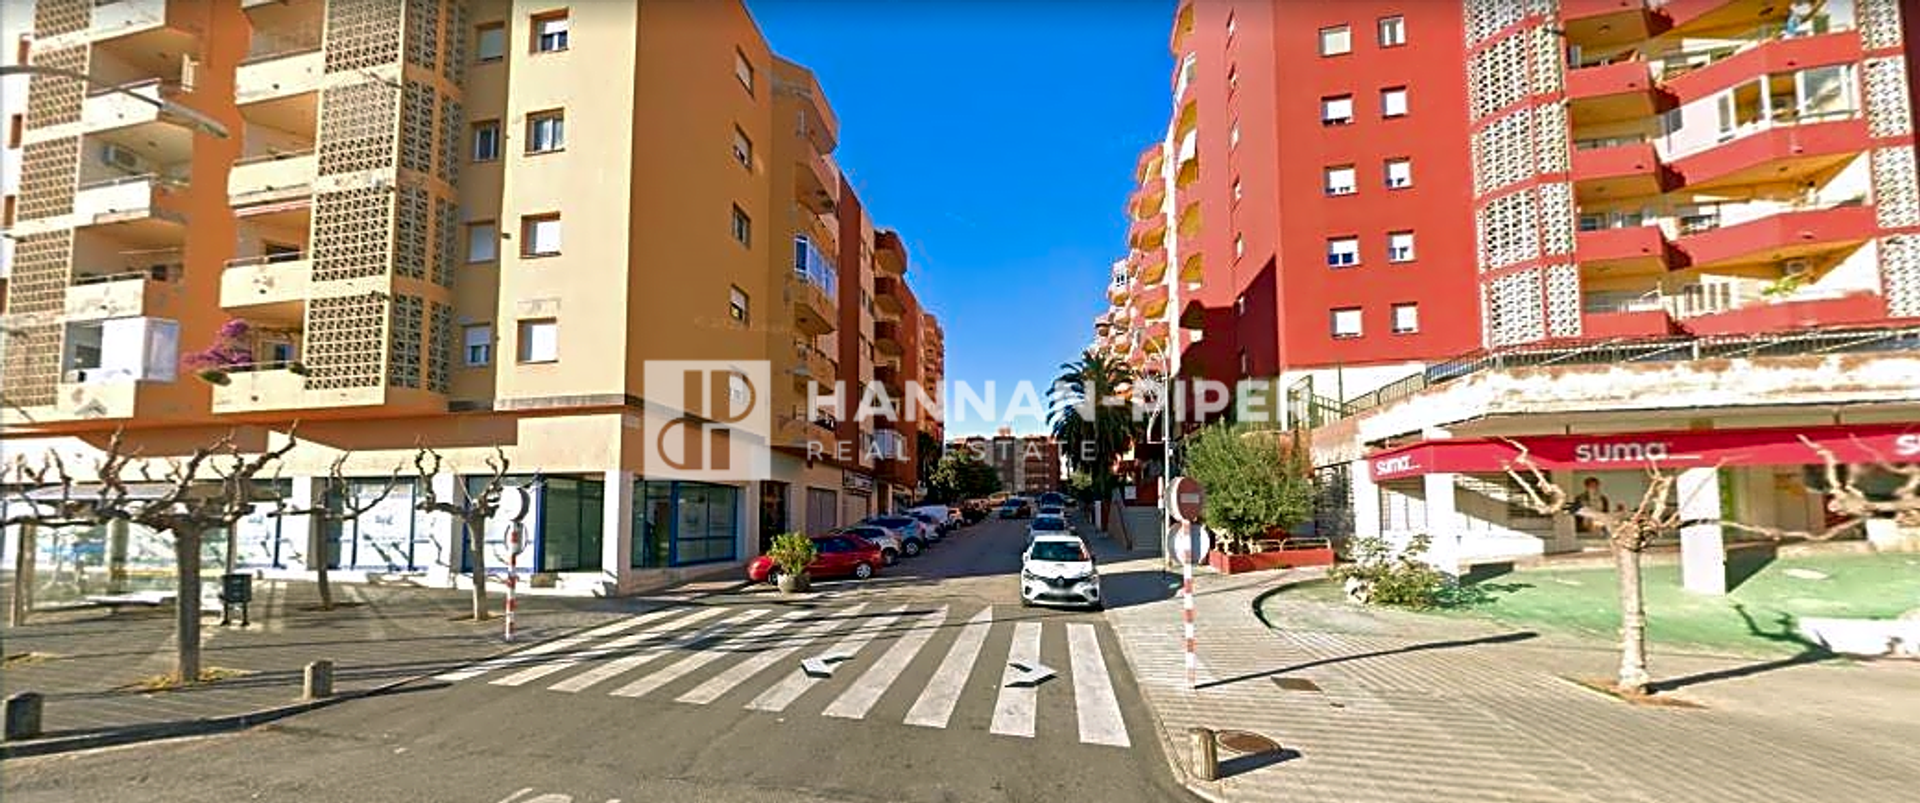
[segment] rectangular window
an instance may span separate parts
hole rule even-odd
[[[1384,164],[1385,185],[1391,189],[1401,189],[1411,187],[1413,183],[1410,159],[1404,158],[1387,159]]]
[[[15,223],[17,199],[15,195],[9,194],[0,199],[0,227],[10,227]]]
[[[1418,303],[1405,303],[1392,305],[1392,331],[1396,334],[1405,334],[1418,332],[1419,326]]]
[[[8,148],[20,148],[22,144],[24,125],[24,114],[15,114],[10,116],[7,144]]]
[[[532,48],[533,52],[542,53],[566,51],[569,45],[569,20],[566,10],[536,16],[532,18],[533,39]]]
[[[730,289],[729,314],[732,319],[744,323],[749,322],[749,298],[746,292],[734,285]]]
[[[529,215],[522,218],[522,256],[530,258],[555,256],[561,254],[562,240],[561,218],[558,214]]]
[[[557,322],[554,318],[523,320],[518,323],[518,360],[522,363],[548,363],[557,361]]]
[[[563,109],[529,113],[527,125],[527,153],[534,154],[558,151],[565,148],[565,127]]]
[[[1234,241],[1234,258],[1237,260],[1244,256],[1245,250],[1244,235],[1236,234]]]
[[[1389,232],[1388,239],[1388,261],[1395,263],[1409,262],[1415,260],[1415,240],[1414,233],[1410,231]]]
[[[737,163],[751,171],[753,158],[753,146],[750,138],[736,125],[733,144],[733,156]]]
[[[1231,196],[1233,201],[1237,202],[1241,200],[1243,196],[1243,189],[1241,180],[1237,177],[1233,179],[1231,186]]]
[[[1331,334],[1335,339],[1356,338],[1362,336],[1362,315],[1361,308],[1338,308],[1331,310]]]
[[[1319,51],[1321,56],[1330,56],[1344,54],[1351,52],[1352,47],[1350,26],[1340,25],[1331,27],[1319,29]]]
[[[1347,125],[1352,123],[1354,108],[1352,95],[1328,96],[1321,99],[1321,114],[1323,125]]]
[[[468,263],[489,263],[497,261],[499,234],[497,225],[491,221],[469,223],[467,227],[468,237]]]
[[[750,96],[754,93],[755,70],[751,63],[743,51],[737,50],[735,70],[737,79]]]
[[[1236,119],[1231,123],[1229,141],[1230,149],[1236,148],[1240,140],[1240,128]]]
[[[752,242],[752,226],[750,216],[735,204],[732,209],[732,236],[741,245],[750,247]]]
[[[1327,240],[1327,264],[1331,267],[1347,267],[1359,264],[1360,260],[1360,249],[1358,237],[1340,237]]]
[[[465,364],[471,367],[490,365],[493,340],[492,328],[490,324],[466,325],[463,331],[464,336]]]
[[[1408,106],[1407,89],[1403,87],[1393,87],[1381,90],[1381,112],[1383,117],[1391,118],[1403,116],[1408,113]]]
[[[498,120],[479,121],[472,125],[472,160],[476,162],[484,162],[496,160],[500,155],[500,129]]]
[[[503,21],[479,25],[476,30],[476,40],[475,61],[481,63],[495,62],[504,59],[506,48],[506,28]]]
[[[1235,15],[1230,12],[1225,25],[1226,34],[1229,39],[1233,37],[1237,30]]]
[[[1400,16],[1391,16],[1378,19],[1378,42],[1381,47],[1396,47],[1406,44],[1406,33],[1404,17]]]
[[[1227,73],[1227,86],[1230,94],[1237,90],[1237,65],[1229,65],[1229,69]]]
[[[1325,193],[1330,196],[1338,196],[1352,194],[1356,191],[1356,171],[1352,165],[1331,167],[1325,168]]]

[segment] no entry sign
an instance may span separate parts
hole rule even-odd
[[[1190,477],[1179,477],[1173,481],[1170,494],[1172,498],[1171,511],[1176,520],[1185,523],[1193,523],[1201,520],[1205,494],[1200,484]]]

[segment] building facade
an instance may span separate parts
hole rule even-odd
[[[95,450],[115,428],[150,455],[178,454],[229,432],[249,451],[284,442],[296,421],[299,446],[287,459],[284,493],[301,506],[329,495],[328,466],[345,454],[344,495],[371,493],[422,444],[446,455],[448,470],[430,480],[445,499],[498,448],[512,464],[510,482],[533,485],[528,566],[564,587],[615,593],[744,562],[778,530],[828,528],[889,507],[874,485],[882,466],[838,442],[863,439],[818,405],[812,385],[873,381],[861,347],[877,326],[857,300],[873,292],[872,224],[833,162],[839,125],[815,76],[772,52],[742,3],[529,5],[501,0],[42,0],[34,5],[29,63],[89,74],[94,83],[36,74],[25,97],[18,192],[9,191],[11,259],[3,381],[6,455]],[[657,360],[764,361],[771,368],[772,480],[704,483],[663,479],[648,470],[646,365]],[[449,522],[411,509],[422,489],[405,482],[375,512],[311,540],[303,522],[259,515],[243,524],[243,564],[298,572],[321,547],[342,571],[421,573],[451,581],[466,559]],[[126,93],[186,106],[227,131],[219,138]]]

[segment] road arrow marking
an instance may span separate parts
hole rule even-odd
[[[802,669],[807,676],[818,678],[830,678],[837,663],[846,661],[853,656],[839,654],[828,654],[805,659],[801,663]]]
[[[1009,679],[1005,685],[1009,687],[1024,687],[1029,688],[1036,687],[1041,683],[1055,676],[1055,671],[1051,668],[1038,663],[1028,664],[1020,662],[1009,662],[1009,666],[1021,673]]]

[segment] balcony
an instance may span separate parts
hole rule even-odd
[[[1135,253],[1133,260],[1135,264],[1134,271],[1142,283],[1147,284],[1160,283],[1164,278],[1167,271],[1168,256],[1165,248],[1157,248]]]
[[[1136,164],[1136,181],[1144,186],[1150,179],[1156,179],[1161,175],[1161,171],[1164,161],[1164,151],[1162,145],[1156,144],[1143,151]]]
[[[808,335],[823,335],[834,331],[838,324],[837,267],[805,238],[795,238],[795,266],[787,281],[787,293],[792,305],[796,329]]]
[[[301,409],[317,405],[308,396],[305,370],[290,362],[270,362],[233,366],[225,369],[225,382],[213,386],[211,410],[216,414],[231,414]]]
[[[874,381],[887,393],[896,397],[904,395],[905,389],[902,371],[895,366],[876,366],[874,373]]]
[[[1129,242],[1132,247],[1143,251],[1163,247],[1167,228],[1166,215],[1156,215],[1150,218],[1134,221],[1129,228]]]
[[[1687,265],[1684,255],[1677,254],[1661,228],[1655,225],[1633,225],[1582,231],[1577,234],[1575,256],[1584,269],[1594,273],[1626,273],[1663,272]]]
[[[1649,4],[1648,0],[1563,0],[1560,5],[1560,15],[1566,43],[1592,50],[1623,45],[1657,36],[1670,28],[1670,20]]]
[[[1763,332],[1882,323],[1889,317],[1886,298],[1867,290],[1848,293],[1803,291],[1783,297],[1739,305],[1731,309],[1692,317],[1683,322],[1683,328],[1689,333],[1701,336]]]
[[[318,92],[325,65],[319,30],[315,28],[285,31],[278,34],[256,32],[248,57],[237,69],[235,75],[235,99],[237,104],[246,106]]]
[[[901,323],[884,321],[875,323],[875,339],[874,343],[876,351],[895,357],[904,354],[904,342],[902,338]]]
[[[154,174],[105,178],[81,184],[74,195],[73,212],[77,226],[111,226],[145,230],[158,226],[181,226],[186,219],[179,209],[181,200],[175,191],[181,184]]]
[[[1179,216],[1178,225],[1178,231],[1181,238],[1190,242],[1199,236],[1202,226],[1202,216],[1201,205],[1197,198],[1189,200],[1183,197],[1183,202]]]
[[[809,147],[802,146],[796,162],[796,199],[806,208],[816,213],[827,214],[834,212],[837,203],[839,184],[838,176],[821,155]]]
[[[1162,214],[1166,195],[1166,184],[1157,176],[1155,176],[1135,190],[1130,199],[1130,208],[1133,219],[1141,219],[1156,215]]]
[[[1144,316],[1150,319],[1163,318],[1167,309],[1170,290],[1167,284],[1157,283],[1143,286],[1135,294]]]
[[[897,277],[903,276],[907,269],[908,255],[902,239],[896,231],[890,229],[876,230],[874,237],[874,263],[880,273]]]
[[[1704,216],[1690,227],[1691,231],[1674,243],[1686,255],[1693,268],[1763,261],[1779,261],[1856,245],[1876,235],[1878,227],[1873,208],[1856,203],[1795,208],[1731,225],[1720,225],[1718,216]]]
[[[1566,88],[1570,119],[1575,127],[1646,118],[1673,108],[1676,104],[1674,96],[1655,85],[1648,62],[1626,60],[1614,63],[1575,67],[1566,74]]]
[[[1169,41],[1170,50],[1177,56],[1183,54],[1188,38],[1195,28],[1195,0],[1183,0],[1179,7]]]
[[[1760,76],[1776,73],[1788,73],[1811,66],[1846,64],[1857,60],[1861,51],[1860,35],[1850,30],[1833,30],[1833,24],[1825,14],[1818,14],[1801,29],[1804,33],[1791,33],[1782,24],[1772,24],[1751,30],[1740,36],[1724,38],[1717,43],[1659,57],[1654,67],[1664,87],[1683,102],[1705,99],[1721,91]]]
[[[1768,122],[1754,123],[1722,135],[1718,142],[1672,161],[1673,168],[1680,173],[1687,188],[1701,190],[1758,183],[1798,182],[1838,166],[1869,148],[1866,124],[1855,112],[1845,110],[1826,114],[1802,116],[1785,110]]]
[[[149,316],[175,317],[171,308],[180,291],[181,268],[175,264],[138,271],[76,277],[72,286],[68,287],[65,295],[64,314],[67,321],[77,321]]]
[[[1612,139],[1576,141],[1572,161],[1576,198],[1581,203],[1654,195],[1668,191],[1679,183],[1679,174],[1662,163],[1653,145],[1643,141]]]
[[[94,0],[88,32],[91,40],[97,43],[126,37],[141,40],[130,45],[137,46],[161,39],[191,38],[193,32],[190,17],[196,4],[179,0]]]
[[[89,134],[118,129],[157,125],[186,125],[182,122],[162,113],[161,104],[179,100],[183,93],[179,82],[158,78],[152,78],[141,82],[94,90],[83,100],[81,121],[83,130]],[[142,132],[133,132],[136,138]]]
[[[1124,305],[1131,296],[1131,288],[1129,283],[1122,281],[1116,281],[1108,286],[1108,298],[1111,304]]]
[[[309,149],[256,156],[236,162],[229,174],[228,195],[230,204],[237,207],[311,195],[313,181],[316,174],[317,160],[313,151]]]
[[[813,383],[830,389],[838,379],[838,373],[834,363],[826,353],[805,340],[796,340],[794,346],[796,360],[791,371],[797,390],[806,391]]]
[[[1160,320],[1151,320],[1144,326],[1145,332],[1144,342],[1150,350],[1156,353],[1163,351],[1165,347],[1170,328],[1169,324],[1165,319]]]
[[[223,309],[236,314],[298,320],[308,296],[311,265],[308,255],[302,252],[279,253],[239,258],[228,261],[222,274],[220,290],[220,304]]]

